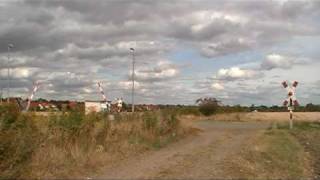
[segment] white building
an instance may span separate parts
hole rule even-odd
[[[85,101],[85,113],[87,114],[91,112],[96,112],[107,111],[107,106],[105,102],[97,101]]]

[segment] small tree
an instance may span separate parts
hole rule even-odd
[[[219,106],[220,100],[219,102],[216,98],[208,97],[206,98],[201,98],[196,100],[196,104],[200,105],[199,106],[199,110],[203,115],[208,116],[213,114],[217,112]]]

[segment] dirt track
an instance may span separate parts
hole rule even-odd
[[[132,179],[161,178],[165,179],[170,178],[179,179],[194,178],[224,178],[229,177],[229,173],[224,171],[224,167],[228,165],[228,159],[234,156],[237,156],[241,148],[250,144],[250,140],[262,130],[270,126],[268,122],[226,122],[204,121],[198,121],[193,125],[202,130],[198,135],[187,138],[156,151],[145,153],[140,156],[129,159],[118,164],[114,164],[114,166],[105,170],[103,175],[95,178],[112,179]]]

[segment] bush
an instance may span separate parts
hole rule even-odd
[[[167,110],[162,110],[161,113],[163,128],[162,126],[162,131],[166,132],[166,133],[170,132],[174,132],[178,130],[179,124],[179,120],[177,118],[177,112],[175,110],[171,110],[169,109]]]
[[[11,103],[7,103],[0,106],[0,130],[2,129],[6,129],[10,127],[18,118],[20,114],[20,110],[18,106],[15,104]]]
[[[195,101],[197,102],[195,103],[199,104],[199,110],[203,115],[208,116],[213,114],[217,112],[219,105],[220,101],[219,101],[215,98],[201,98]]]
[[[214,104],[209,103],[207,104],[200,105],[199,110],[203,115],[208,116],[212,115],[217,112],[218,106]]]
[[[0,131],[0,173],[1,171],[0,178],[18,178],[21,174],[25,174],[26,168],[28,165],[29,161],[31,161],[32,155],[37,148],[41,139],[37,138],[41,136],[39,132],[34,124],[33,119],[35,117],[28,115],[22,114],[16,117],[15,119],[11,119],[10,126]],[[13,116],[8,117],[13,118]]]

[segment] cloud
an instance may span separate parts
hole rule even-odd
[[[224,86],[219,83],[214,83],[210,86],[214,89],[217,90],[224,90]]]
[[[266,59],[261,63],[261,69],[268,70],[274,69],[277,68],[285,69],[289,69],[293,66],[294,62],[293,59],[288,58],[290,57],[286,57],[278,54],[269,54],[271,55],[267,55]]]
[[[37,69],[33,68],[29,68],[22,67],[18,68],[10,68],[10,78],[19,79],[19,78],[21,79],[25,79],[30,77],[37,72]],[[6,69],[0,69],[0,78],[3,79],[7,79],[8,75],[8,70]]]
[[[122,81],[117,84],[122,88],[129,90],[133,89],[132,88],[132,84],[133,85],[132,81]],[[139,89],[141,87],[141,83],[135,81],[135,83],[134,84],[136,89]]]
[[[280,69],[291,69],[294,65],[305,64],[303,65],[308,64],[312,62],[312,60],[308,58],[302,57],[286,56],[278,54],[270,54],[266,56],[266,57],[262,62],[260,66],[261,70],[265,70]]]
[[[236,53],[241,51],[249,49],[253,44],[253,42],[249,42],[252,40],[247,40],[240,38],[236,39],[231,39],[227,41],[221,41],[217,43],[204,44],[201,50],[201,54],[204,56],[209,58],[217,56],[224,55],[232,53]]]
[[[135,73],[135,77],[137,81],[151,82],[158,81],[167,80],[171,78],[173,78],[177,76],[179,72],[178,68],[173,64],[167,61],[159,61],[155,67],[146,68],[142,68],[138,69],[137,70]]]
[[[238,67],[232,67],[228,69],[221,68],[223,69],[219,69],[217,73],[214,77],[214,79],[229,81],[239,80],[250,79],[254,79],[262,76],[262,74],[256,71],[248,69],[242,69]]]

